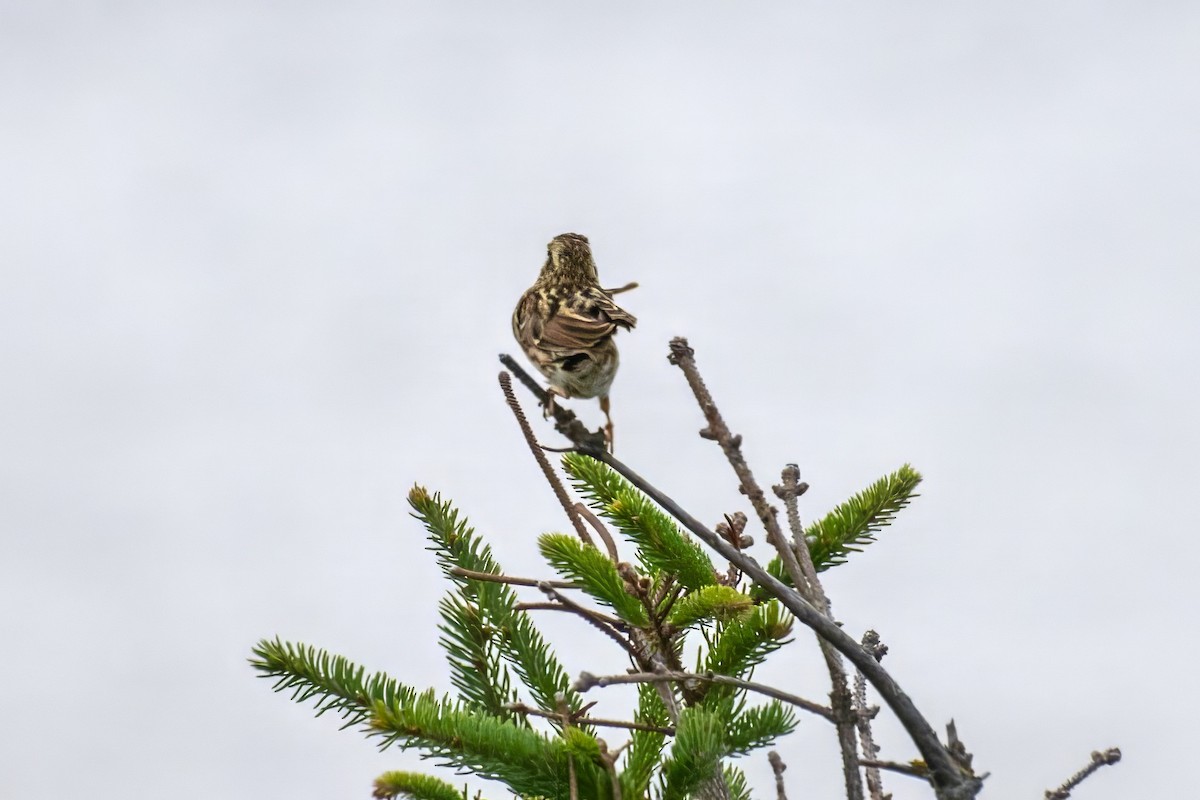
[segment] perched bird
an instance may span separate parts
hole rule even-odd
[[[601,288],[588,239],[581,234],[567,233],[555,237],[547,246],[547,257],[537,280],[521,297],[513,314],[512,323],[514,336],[530,360],[548,380],[550,396],[546,414],[552,409],[554,396],[591,398],[598,397],[606,419],[605,433],[610,449],[614,438],[608,394],[619,364],[618,351],[613,338],[618,328],[633,329],[637,319],[613,302],[613,295],[637,287],[636,283],[609,290]]]

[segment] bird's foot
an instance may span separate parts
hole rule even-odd
[[[542,405],[543,409],[543,418],[548,419],[554,414],[556,407],[555,397],[561,397],[565,399],[567,396],[562,390],[555,386],[551,386],[547,388],[546,398]]]

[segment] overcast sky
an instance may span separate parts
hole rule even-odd
[[[0,3],[0,653],[0,797],[366,798],[379,771],[420,765],[415,754],[386,751],[272,692],[244,663],[255,640],[276,635],[317,644],[418,686],[450,687],[435,637],[442,580],[403,498],[414,481],[454,498],[511,572],[544,575],[535,536],[567,527],[500,398],[495,354],[513,350],[508,317],[558,232],[588,234],[605,284],[642,283],[621,301],[640,321],[621,341],[623,365],[612,394],[619,455],[709,523],[747,506],[716,446],[695,436],[703,420],[666,353],[670,336],[689,335],[709,385],[764,484],[794,460],[812,486],[800,509],[808,521],[905,461],[925,474],[921,496],[869,550],[827,576],[836,612],[854,637],[874,626],[892,649],[885,665],[938,727],[953,716],[994,797],[1035,798],[1085,763],[1091,750],[1119,744],[1126,758],[1079,789],[1080,800],[1177,796],[1193,783],[1198,556],[1190,499],[1200,479],[1197,357],[1200,353],[1200,7],[1188,2],[816,3],[280,3],[216,2]],[[782,745],[792,797],[837,798],[841,790],[832,732],[808,718]],[[758,676],[815,699],[827,692],[827,680],[805,635]],[[622,668],[621,655],[603,637],[546,619],[571,671]],[[880,724],[886,758],[916,755],[893,723]],[[761,798],[772,794],[765,754],[742,760]],[[910,779],[886,776],[897,800],[931,796]],[[601,706],[619,714],[629,696],[610,689]],[[574,402],[591,424],[602,419],[594,402]]]

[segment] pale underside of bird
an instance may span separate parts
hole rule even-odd
[[[619,356],[614,336],[618,329],[633,329],[637,319],[615,303],[613,295],[636,287],[636,283],[610,290],[601,288],[587,237],[569,232],[554,238],[547,246],[547,257],[537,281],[520,298],[512,317],[513,334],[529,359],[550,382],[548,414],[555,395],[565,398],[598,398],[606,419],[605,435],[611,449],[613,432],[608,395],[619,365]]]

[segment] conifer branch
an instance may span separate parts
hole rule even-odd
[[[671,754],[663,763],[661,775],[659,796],[661,800],[684,800],[694,794],[709,794],[715,787],[710,786],[715,776],[720,778],[720,790],[728,796],[720,765],[721,760],[726,754],[725,750],[723,721],[717,713],[703,707],[693,706],[684,709],[681,713]]]
[[[554,708],[559,694],[565,693],[573,709],[582,704],[579,696],[570,690],[568,677],[527,614],[516,610],[516,594],[506,585],[515,582],[504,576],[490,549],[457,513],[450,503],[418,486],[411,490],[408,498],[417,518],[425,524],[440,566],[455,585],[464,601],[472,605],[479,620],[470,622],[476,636],[498,651],[501,657],[511,665],[536,702],[543,708]]]
[[[690,531],[760,585],[772,596],[777,598],[803,623],[828,640],[853,663],[861,669],[900,720],[924,759],[932,768],[931,779],[940,800],[965,800],[975,797],[983,786],[980,778],[962,771],[924,717],[892,677],[844,631],[792,589],[770,574],[751,557],[739,551],[686,511],[676,502],[606,451],[590,449],[582,452],[609,466],[683,524]]]
[[[707,586],[681,597],[678,601],[671,604],[669,611],[665,614],[666,620],[672,627],[682,630],[707,620],[716,620],[726,622],[744,618],[753,612],[754,606],[753,601],[748,595],[729,586],[715,585]]]
[[[601,515],[610,520],[620,532],[636,545],[640,559],[646,571],[653,575],[663,574],[671,576],[685,587],[692,590],[716,584],[716,574],[710,559],[700,546],[680,530],[672,519],[610,469],[592,459],[576,453],[567,453],[562,460],[563,467],[574,480],[575,487]]]
[[[428,531],[432,550],[453,587],[442,603],[442,637],[459,699],[418,690],[312,646],[265,639],[254,648],[251,666],[298,702],[314,701],[317,717],[331,710],[388,746],[416,749],[445,766],[504,783],[513,796],[566,800],[751,800],[745,774],[726,760],[760,748],[795,730],[798,709],[826,718],[838,728],[849,799],[857,800],[864,767],[871,800],[883,800],[879,769],[899,772],[930,782],[940,800],[973,800],[983,785],[951,721],[945,746],[880,662],[885,650],[872,630],[857,644],[834,622],[817,574],[865,544],[909,502],[921,476],[906,464],[841,505],[806,530],[800,522],[797,498],[805,489],[796,466],[789,463],[775,492],[784,503],[792,541],[785,539],[777,511],[766,499],[702,380],[685,339],[671,341],[671,362],[681,367],[707,420],[701,435],[719,443],[778,553],[765,568],[744,551],[753,544],[740,510],[712,531],[606,450],[603,432],[590,432],[563,406],[548,407],[557,428],[575,444],[562,464],[590,505],[635,545],[637,566],[621,561],[610,529],[585,504],[573,503],[538,443],[504,372],[500,384],[527,443],[579,536],[549,533],[539,540],[544,555],[569,581],[504,576],[490,549],[450,504],[417,485],[408,500]],[[629,654],[636,672],[602,677],[583,671],[573,685],[531,621],[530,610],[568,611],[600,630]],[[815,632],[833,681],[830,708],[749,679],[758,663],[789,639],[795,618]],[[878,760],[869,722],[880,709],[866,706],[868,682],[875,687],[914,741],[922,758],[906,763]],[[467,789],[420,773],[392,771],[375,779],[376,800],[469,800]],[[635,684],[639,701],[631,721],[588,716],[596,702],[584,703],[581,692],[613,684]],[[1092,754],[1092,762],[1046,796],[1047,800],[1065,800],[1082,780],[1122,756],[1115,748]],[[593,732],[598,726],[630,731],[629,741],[613,750]],[[547,394],[511,358],[500,358],[546,406]],[[586,607],[563,591],[578,589],[615,610],[615,616]],[[696,637],[703,638],[695,673],[684,670],[680,657]],[[769,754],[778,800],[787,800],[780,757]],[[518,602],[513,586],[537,587],[548,602]],[[707,550],[694,537],[729,562],[729,572],[718,575]],[[851,694],[841,660],[844,655],[857,669]],[[557,730],[548,736],[527,717],[546,719]],[[747,692],[765,695],[771,700],[749,707]],[[522,683],[537,707],[520,700]],[[605,543],[596,549],[587,526]]]
[[[649,623],[646,609],[636,596],[626,589],[626,580],[619,574],[617,565],[593,545],[584,544],[564,534],[543,534],[538,540],[539,550],[553,568],[597,600],[613,609],[621,619],[638,627],[647,627]]]
[[[417,748],[480,776],[504,781],[513,792],[523,795],[557,796],[566,780],[573,764],[580,786],[592,797],[608,792],[608,776],[597,762],[577,757],[589,741],[595,751],[595,740],[579,729],[572,729],[572,736],[552,737],[485,713],[462,709],[448,699],[437,700],[432,691],[426,691],[411,702],[380,701],[373,704],[371,726],[385,747],[396,745],[406,749]]]
[[[757,606],[745,617],[732,620],[719,626],[709,645],[705,660],[705,672],[738,677],[748,674],[770,654],[788,642],[793,628],[794,620],[775,599]],[[717,696],[734,694],[730,692],[715,692]]]
[[[726,764],[724,767],[724,778],[731,800],[752,800],[750,790],[744,773],[734,765]]]
[[[374,702],[399,698],[403,702],[411,702],[417,695],[415,690],[382,673],[367,675],[364,669],[345,658],[306,644],[286,642],[277,637],[273,640],[261,640],[252,650],[255,657],[248,662],[263,678],[274,679],[273,691],[291,690],[294,702],[303,703],[315,698],[318,717],[332,710],[345,720],[344,728],[362,724],[369,720]]]
[[[695,535],[740,569],[742,573],[763,587],[764,591],[780,600],[801,622],[813,629],[862,670],[900,720],[931,769],[931,781],[940,800],[967,800],[976,796],[982,787],[982,780],[964,770],[941,742],[928,722],[893,678],[844,631],[795,591],[764,569],[753,559],[728,543],[687,512],[677,503],[605,450],[602,443],[591,442],[584,438],[568,435],[575,444],[576,451],[608,466],[641,491]],[[686,349],[686,339],[680,342]]]
[[[794,731],[798,721],[793,710],[778,700],[774,699],[764,705],[751,707],[738,713],[729,706],[717,706],[726,720],[726,743],[728,754],[735,756],[744,755],[755,749],[769,745],[777,739]]]
[[[378,800],[393,800],[397,798],[406,798],[410,800],[464,800],[464,791],[438,778],[418,773],[402,771],[388,771],[376,778],[372,797]]]
[[[564,743],[484,712],[467,710],[447,698],[438,700],[431,689],[421,694],[380,672],[368,676],[363,668],[342,657],[305,645],[263,639],[255,648],[251,665],[266,678],[276,678],[275,691],[290,689],[297,703],[315,699],[318,716],[332,709],[346,720],[344,727],[361,725],[382,738],[382,746],[396,745],[417,748],[477,774],[505,781],[516,793],[552,797],[567,775],[567,747]],[[609,788],[607,775],[597,763],[587,761],[579,763],[580,782],[592,796]],[[593,741],[583,730],[575,729],[574,736]]]
[[[647,796],[652,773],[660,758],[666,734],[650,730],[634,730],[631,736],[624,769],[621,775],[622,790],[624,795],[633,798],[643,798]],[[652,684],[642,684],[637,687],[638,704],[634,714],[634,721],[648,728],[669,728],[674,732],[674,725],[668,726],[670,718],[659,689],[664,688],[669,692],[671,688]]]

